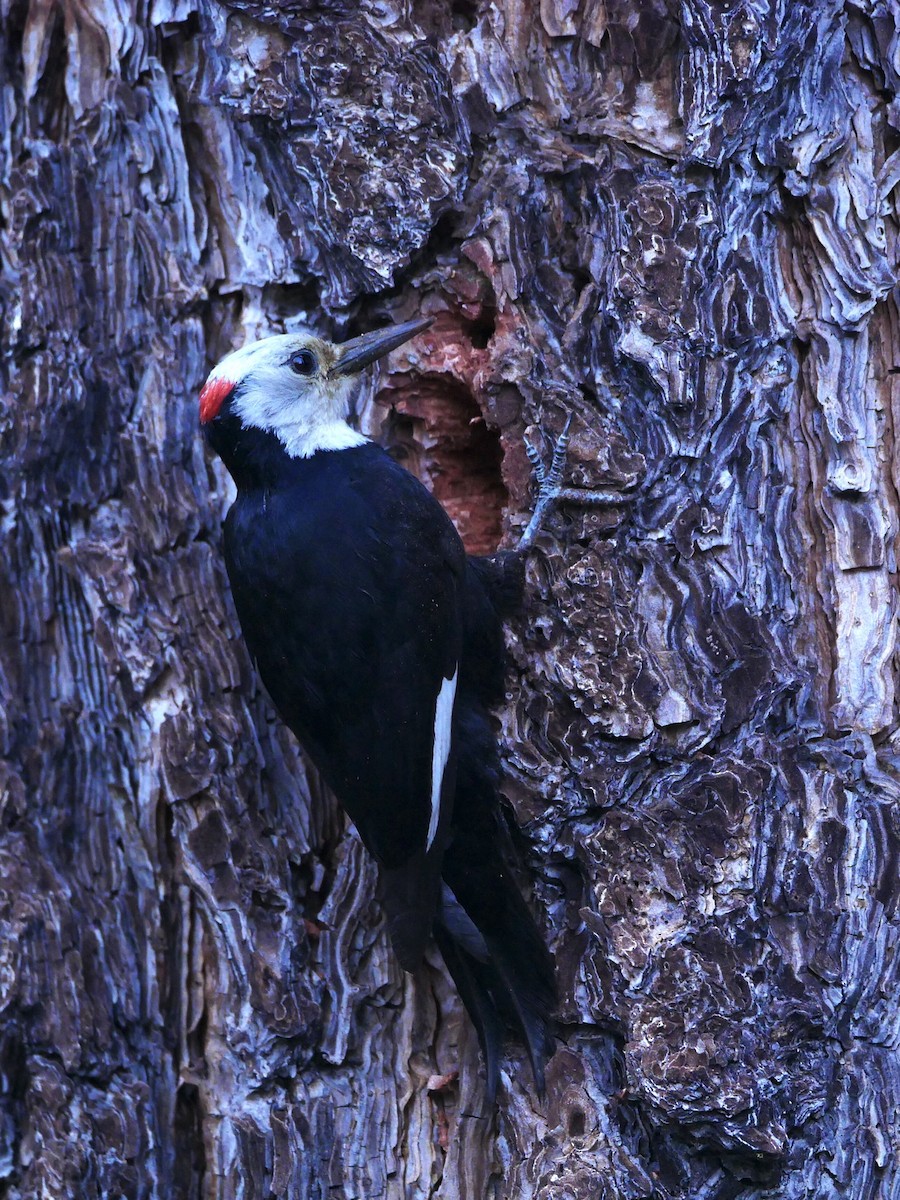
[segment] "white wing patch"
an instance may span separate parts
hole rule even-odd
[[[430,849],[437,832],[439,822],[442,785],[444,773],[450,752],[453,710],[458,674],[458,667],[452,678],[443,680],[436,704],[433,747],[431,813],[426,844],[426,852]]]

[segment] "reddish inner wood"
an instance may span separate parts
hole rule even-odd
[[[485,555],[496,550],[502,537],[503,514],[509,498],[502,479],[502,449],[498,432],[488,427],[473,396],[464,385],[446,374],[393,378],[391,387],[380,392],[376,402],[388,409],[383,425],[383,443],[400,461],[427,483],[454,521],[468,552]]]

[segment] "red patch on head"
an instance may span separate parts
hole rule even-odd
[[[227,379],[221,378],[207,381],[200,393],[200,405],[199,414],[201,423],[206,423],[214,418],[220,410],[223,404],[234,389],[235,384]]]

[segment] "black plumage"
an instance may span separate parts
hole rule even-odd
[[[510,872],[498,792],[499,762],[489,711],[502,697],[504,666],[503,616],[515,605],[521,592],[522,566],[514,553],[483,560],[467,556],[450,518],[424,486],[374,443],[292,457],[276,433],[244,424],[228,396],[204,429],[237,483],[237,496],[225,523],[225,559],[244,639],[273,702],[349,815],[380,868],[381,888],[391,942],[404,969],[415,970],[432,933],[479,1035],[486,1066],[488,1096],[496,1094],[503,1031],[510,1027],[524,1038],[540,1091],[550,1044],[554,989],[552,960]],[[432,806],[436,697],[457,680],[439,810]]]

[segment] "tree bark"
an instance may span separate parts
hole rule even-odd
[[[728,8],[701,0],[293,0],[4,0],[0,164],[3,473],[0,596],[0,1197],[414,1199],[877,1197],[898,1195],[898,1015],[897,443],[897,186],[900,181],[900,6],[893,0],[745,0]],[[542,447],[574,416],[568,484],[610,493],[603,508],[563,507],[530,556],[526,609],[511,628],[508,703],[499,715],[510,815],[532,899],[559,965],[561,1039],[539,1104],[520,1047],[510,1044],[496,1115],[482,1114],[477,1043],[436,953],[414,978],[395,965],[374,898],[374,868],[261,692],[239,636],[218,545],[230,484],[197,435],[196,394],[210,366],[242,340],[307,325],[338,339],[424,312],[436,322],[365,385],[359,420],[434,488],[475,553],[513,543],[532,506],[525,438]]]

